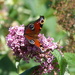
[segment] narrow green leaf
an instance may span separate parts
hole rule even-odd
[[[39,67],[37,66],[35,66],[25,71],[21,74],[19,75],[32,75],[33,71]]]

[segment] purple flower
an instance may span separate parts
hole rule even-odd
[[[47,38],[43,35],[45,34],[39,34],[38,36],[41,43],[44,49],[45,50],[49,49],[53,50],[57,48],[57,43],[53,42],[54,39],[49,37]]]
[[[7,45],[13,50],[14,54],[15,55],[20,58],[28,62],[29,62],[29,60],[35,57],[35,60],[33,61],[39,62],[41,65],[39,67],[40,70],[39,71],[40,75],[43,73],[47,73],[52,71],[54,68],[52,61],[54,60],[54,56],[51,54],[51,50],[52,51],[57,48],[57,43],[52,41],[54,40],[54,39],[50,37],[47,38],[43,35],[45,34],[40,34],[38,35],[40,43],[41,43],[42,47],[42,49],[39,48],[34,45],[30,44],[26,38],[25,39],[24,32],[24,28],[25,30],[24,25],[22,25],[20,26],[10,27],[9,29],[9,33],[6,38],[7,42]]]

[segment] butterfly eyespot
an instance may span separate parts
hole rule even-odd
[[[43,23],[45,21],[43,20],[40,22]]]
[[[34,40],[28,40],[30,44],[35,44]]]
[[[33,22],[32,22],[25,27],[24,35],[26,39],[27,39],[29,43],[38,47],[38,48],[42,47],[42,44],[41,46],[39,40],[38,35],[40,32],[42,28],[44,21],[44,16],[40,16],[40,18]],[[41,49],[41,51],[42,51],[42,50]]]
[[[34,25],[32,24],[30,24],[29,27],[31,30],[34,30]]]
[[[44,23],[44,19],[42,17],[40,20],[41,25],[42,24]]]

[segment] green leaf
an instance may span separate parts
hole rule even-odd
[[[68,68],[70,75],[75,75],[75,53],[64,53],[64,56],[68,64]]]
[[[0,60],[3,59],[4,56],[5,58],[6,54],[5,55],[1,54],[0,54]]]
[[[21,74],[19,75],[32,75],[33,71],[39,67],[37,66],[35,66],[25,71]]]
[[[68,64],[72,66],[72,65],[75,66],[75,53],[64,53],[64,56]]]
[[[52,16],[48,18],[45,20],[45,23],[43,27],[47,30],[47,33],[45,34],[51,35],[55,35],[56,31],[56,27],[57,23],[56,24],[57,20],[55,16]]]
[[[13,0],[14,4],[17,4],[18,2],[18,0]]]
[[[30,10],[31,8],[32,14],[36,16],[37,15],[44,15],[44,14],[47,10],[46,5],[45,7],[45,2],[40,0],[24,0],[25,2],[25,4]]]
[[[17,72],[15,65],[14,65],[7,55],[3,57],[0,61],[0,75],[14,75],[12,74],[17,75],[19,75],[15,72]]]
[[[62,56],[58,50],[54,50],[52,53],[56,58],[58,62],[60,71],[60,75],[64,75],[64,74],[66,67],[67,64],[65,58],[64,60],[64,56],[63,58]]]
[[[52,8],[48,8],[50,9],[47,9],[46,13],[44,14],[46,18],[47,18],[54,15],[53,12],[54,14],[54,10]]]

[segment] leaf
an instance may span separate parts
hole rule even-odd
[[[50,9],[47,9],[46,13],[44,14],[46,18],[50,18],[49,17],[53,16],[54,10],[52,8],[48,8]]]
[[[55,35],[56,31],[56,25],[57,25],[56,21],[56,17],[52,16],[48,18],[45,20],[45,23],[43,27],[47,30],[47,33],[45,34],[51,35]]]
[[[25,5],[30,9],[31,9],[33,15],[44,15],[44,14],[47,10],[46,5],[45,7],[45,2],[40,0],[31,0],[33,1],[29,0],[23,0],[25,1]]]
[[[73,53],[64,53],[64,56],[68,64],[72,66],[72,65],[75,66],[75,54]]]
[[[75,75],[75,53],[71,53],[67,52],[69,53],[64,53],[64,57],[66,60],[68,64],[68,70],[71,75]]]
[[[19,75],[31,75],[32,74],[34,70],[38,68],[38,66],[35,66],[25,71],[21,74]]]
[[[6,55],[0,54],[0,60],[4,58],[3,57],[7,56]]]
[[[19,75],[16,73],[17,71],[15,65],[12,62],[7,55],[5,56],[0,60],[0,75],[13,75],[14,74],[14,75]],[[12,74],[12,73],[14,73]]]
[[[18,0],[13,0],[14,4],[14,5],[18,3]]]
[[[63,56],[62,58],[62,56],[58,50],[54,50],[52,53],[56,58],[58,62],[60,71],[60,75],[64,75],[65,70],[67,65],[66,60],[65,60]]]

